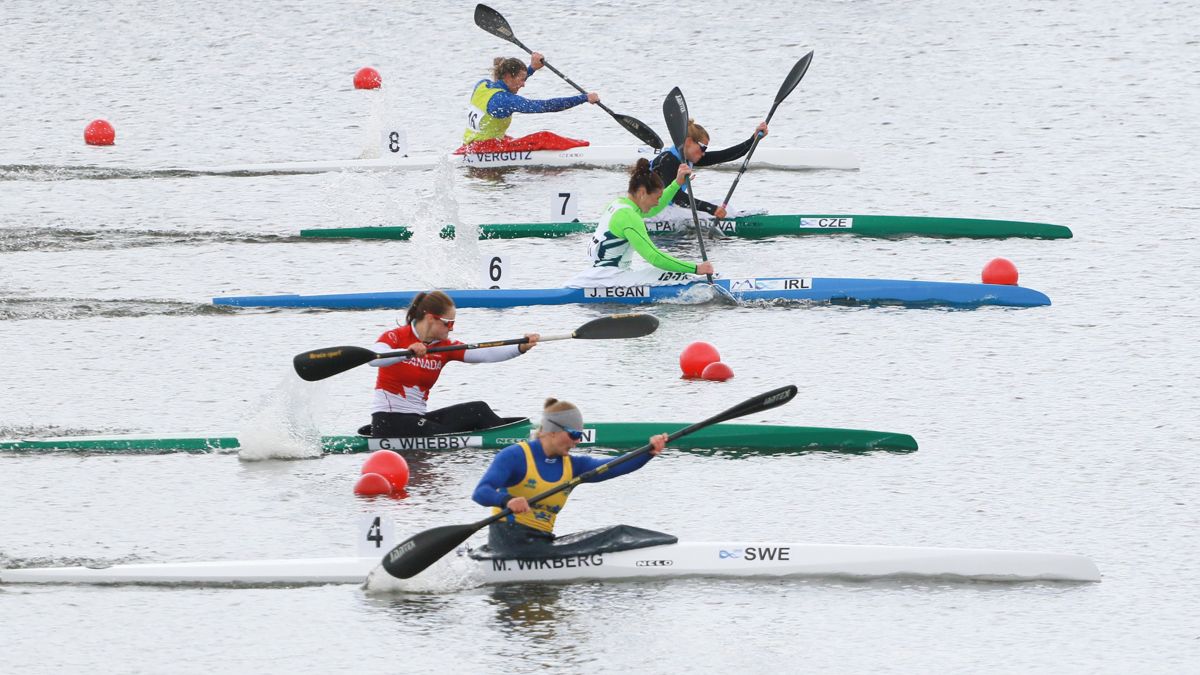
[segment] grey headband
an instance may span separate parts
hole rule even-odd
[[[573,430],[583,431],[583,420],[581,411],[576,408],[570,408],[568,409],[550,412],[543,412],[541,423],[541,427],[543,431],[566,431],[568,426]]]

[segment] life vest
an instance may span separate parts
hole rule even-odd
[[[470,103],[467,113],[467,125],[463,137],[463,142],[467,144],[482,140],[503,138],[512,122],[512,116],[497,118],[487,114],[489,100],[503,89],[488,86],[493,83],[488,80],[481,80],[476,86],[471,96]]]
[[[527,469],[525,475],[519,484],[506,488],[511,498],[522,497],[530,500],[537,495],[572,480],[573,474],[571,459],[569,455],[561,458],[563,469],[561,478],[557,481],[547,481],[538,472],[530,444],[526,440],[517,443],[524,451]],[[518,524],[544,532],[552,532],[556,517],[567,501],[570,489],[557,493],[531,505],[531,510],[521,514],[514,514],[513,518]],[[504,509],[493,507],[493,514],[499,513]]]

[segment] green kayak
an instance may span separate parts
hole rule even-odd
[[[716,424],[673,442],[670,447],[683,450],[740,450],[758,453],[817,450],[852,453],[874,451],[910,452],[917,450],[917,442],[907,434],[852,429],[744,424]],[[194,435],[162,436],[130,435],[107,437],[67,437],[0,440],[0,453],[68,452],[130,454],[233,452],[241,447],[235,435]],[[473,448],[499,449],[530,437],[532,426],[528,420],[482,431],[414,438],[370,438],[359,436],[322,436],[323,452],[331,454],[358,453],[386,449],[396,450],[445,451]],[[588,424],[581,445],[619,450],[641,447],[652,434],[673,432],[688,425],[684,423],[621,422]]]
[[[1072,231],[1065,226],[1032,222],[911,216],[829,215],[781,215],[747,216],[715,222],[711,219],[702,219],[701,226],[714,227],[725,236],[756,238],[791,235],[840,234],[887,238],[914,236],[945,238],[1022,238],[1063,239],[1072,237]],[[479,239],[554,238],[595,231],[596,224],[580,222],[487,224],[479,226]],[[301,237],[408,240],[413,236],[412,230],[406,226],[302,229]],[[688,221],[649,221],[646,226],[653,235],[686,232],[692,227]],[[441,238],[455,237],[455,227],[449,224],[439,231]]]

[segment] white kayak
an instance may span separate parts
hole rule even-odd
[[[374,159],[287,162],[181,168],[172,170],[211,174],[242,175],[304,173],[317,173],[331,171],[377,171],[433,169],[446,160],[452,165],[471,168],[531,167],[627,167],[641,157],[652,159],[656,153],[650,146],[583,146],[566,150],[514,151],[456,154],[420,153],[398,156],[388,154]],[[843,150],[812,148],[758,148],[751,160],[749,169],[813,170],[821,169],[858,170],[860,161],[853,153]],[[708,168],[736,170],[742,165],[739,161]]]
[[[457,563],[469,566],[480,583],[541,582],[558,583],[582,580],[694,576],[717,577],[936,577],[1004,581],[1100,581],[1100,572],[1091,560],[1081,555],[977,549],[772,543],[694,542],[537,560],[472,558],[469,549],[459,549]],[[0,569],[0,583],[255,585],[306,585],[362,583],[379,563],[380,557],[345,557],[339,558],[134,564],[98,568],[84,567]],[[388,586],[402,588],[405,582],[388,578]],[[386,576],[381,567],[377,574]]]

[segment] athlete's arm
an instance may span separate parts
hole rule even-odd
[[[622,209],[613,215],[608,226],[613,234],[629,241],[637,253],[653,266],[663,271],[696,274],[696,265],[675,258],[659,250],[650,239],[643,220],[635,214],[626,209]],[[677,184],[672,184],[677,190]]]
[[[607,471],[584,481],[590,483],[599,482],[630,473],[642,467],[653,457],[648,453],[640,457],[630,460]],[[614,458],[608,457],[602,458],[585,455],[576,455],[572,454],[571,458],[574,474],[579,475],[613,461]]]
[[[512,445],[502,450],[497,454],[477,485],[472,496],[473,500],[480,505],[504,508],[511,497],[506,490],[508,486],[518,484],[527,471],[524,453],[520,446]]]
[[[491,363],[505,361],[516,357],[521,354],[520,345],[504,345],[502,346],[484,348],[463,352],[464,356],[462,360],[467,363]]]
[[[708,166],[728,162],[739,159],[745,155],[749,150],[754,140],[753,134],[749,139],[737,145],[720,150],[710,150],[704,153],[698,162],[695,163],[696,166]]]
[[[505,91],[500,91],[489,99],[487,113],[493,117],[500,118],[508,117],[515,113],[545,113],[562,111],[587,102],[588,98],[586,94],[581,94],[574,96],[540,100],[530,99]]]

